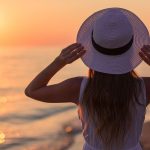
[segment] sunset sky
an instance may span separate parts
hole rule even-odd
[[[104,8],[111,7],[122,7],[130,10],[137,14],[145,23],[150,30],[150,0],[54,0],[56,1],[50,0],[0,0],[0,46],[25,46],[36,45],[34,46],[43,45],[61,45],[69,43],[75,42],[77,32],[80,26],[85,19],[94,12]]]

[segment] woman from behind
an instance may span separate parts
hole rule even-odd
[[[143,60],[150,66],[150,55],[149,34],[145,25],[136,15],[129,11],[121,8],[106,8],[108,9],[101,10],[93,14],[85,20],[79,30],[77,37],[77,42],[63,49],[61,53],[54,61],[35,77],[31,83],[27,87],[25,91],[26,95],[34,99],[50,103],[59,103],[70,102],[75,103],[78,107],[79,118],[81,119],[83,131],[83,135],[85,140],[83,150],[141,150],[140,139],[143,124],[145,116],[146,108],[150,99],[150,77],[139,77],[134,70]],[[86,76],[80,77],[74,77],[52,85],[47,85],[49,81],[54,75],[59,70],[66,65],[71,63],[80,57],[85,65],[89,68],[89,74],[87,78]]]
[[[81,118],[83,129],[83,133],[85,140],[84,149],[87,150],[97,149],[112,150],[141,150],[140,141],[139,141],[145,116],[147,103],[147,99],[150,99],[149,93],[150,87],[150,78],[139,77],[134,69],[141,63],[142,59],[148,64],[150,64],[150,46],[148,45],[150,41],[148,30],[144,24],[136,15],[129,11],[121,8],[106,8],[108,9],[101,10],[93,14],[85,20],[79,30],[77,37],[77,41],[83,45],[87,51],[81,58],[85,65],[89,67],[89,75],[83,79],[81,89],[79,101],[79,117]]]
[[[85,146],[84,144],[85,149],[90,149],[91,146],[106,150],[108,149],[110,150],[114,149],[123,150],[129,147],[136,149],[139,145],[139,139],[140,137],[146,110],[146,97],[145,93],[144,80],[135,73],[137,72],[133,71],[127,73],[118,75],[114,74],[110,74],[94,71],[91,69],[89,69],[89,76],[83,79],[82,88],[82,98],[80,95],[79,112],[79,116],[82,122],[83,128],[83,134],[85,138]],[[124,142],[126,144],[123,148]]]

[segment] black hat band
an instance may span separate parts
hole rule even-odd
[[[132,35],[131,41],[130,39],[129,43],[127,43],[127,44],[123,46],[118,48],[114,48],[110,49],[111,48],[105,48],[97,44],[94,40],[93,35],[93,30],[92,32],[92,42],[93,46],[98,52],[108,55],[119,55],[123,53],[124,53],[130,49],[133,43],[133,41],[134,37]]]

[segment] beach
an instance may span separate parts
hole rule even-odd
[[[36,145],[31,148],[33,150],[41,150],[39,149],[47,150],[51,149],[52,150],[81,150],[83,146],[84,140],[82,135],[81,124],[80,120],[76,117],[76,112],[74,111],[69,111],[65,113],[67,113],[71,114],[71,118],[66,118],[67,120],[69,119],[71,120],[67,122],[61,126],[59,133],[59,137],[56,138],[54,143],[47,141],[48,142],[43,142],[43,144],[36,146]],[[143,150],[150,150],[150,122],[146,122],[145,124],[144,122],[143,129],[141,138],[140,142],[141,141],[142,146]],[[61,117],[65,118],[66,114],[62,115],[62,114],[58,117],[63,118]],[[56,123],[61,123],[59,122],[58,122],[55,120]],[[27,149],[30,150],[30,148]]]
[[[77,105],[70,103],[45,103],[37,101],[25,96],[24,91],[25,88],[34,77],[45,67],[52,62],[54,58],[58,55],[60,51],[60,47],[36,47],[26,50],[26,48],[13,48],[15,49],[9,48],[0,51],[0,69],[1,67],[0,76],[1,76],[0,83],[0,150],[64,150],[82,150],[83,145],[84,141],[82,134],[81,127],[81,123],[78,118],[77,111]],[[76,76],[84,76],[88,74],[87,68],[80,59],[70,65],[66,66],[59,72],[53,77],[49,84],[57,83],[69,78]],[[141,141],[145,150],[150,150],[150,109],[148,108],[143,129]],[[139,74],[147,77],[150,73],[148,66],[142,64],[138,69]],[[55,53],[53,52],[55,49]]]
[[[82,149],[84,142],[84,141],[81,130],[80,121],[77,119],[75,119],[70,122],[69,121],[67,126],[66,124],[66,128],[61,129],[64,130],[66,133],[66,137],[68,137],[68,139],[66,138],[65,137],[62,143],[58,142],[58,143],[60,147],[61,148],[56,147],[52,149],[55,150],[82,150]],[[146,122],[145,124],[144,122],[142,133],[140,140],[143,150],[150,150],[150,122]],[[69,128],[68,129],[68,130],[65,129]],[[65,142],[66,146],[64,144]]]
[[[0,78],[0,150],[37,150],[41,149],[46,150],[52,149],[53,150],[70,149],[71,145],[75,144],[75,137],[79,135],[81,131],[80,125],[77,114],[77,108],[75,104],[67,103],[46,103],[34,100],[30,98],[25,96],[24,91],[25,88],[34,77],[38,73],[45,67],[54,60],[54,58],[60,53],[60,48],[40,47],[31,48],[27,50],[23,48],[18,47],[13,49],[11,48],[4,49],[0,51],[0,69],[1,67],[0,76],[4,78]],[[50,82],[51,84],[56,83],[71,77],[79,75],[85,75],[87,71],[83,64],[78,60],[74,64],[66,66],[62,70],[55,75]],[[71,122],[75,122],[76,126],[72,126]],[[55,49],[55,53],[51,52]]]
[[[143,150],[150,150],[150,122],[146,122],[147,123],[144,123],[142,132],[141,141],[140,139],[142,146]],[[67,150],[78,150],[76,149],[81,150],[83,145],[84,140],[82,135],[80,132],[78,135],[74,136],[74,144],[71,145],[70,149]]]
[[[143,130],[142,131],[141,142],[144,150],[150,150],[150,122],[146,122],[145,124],[144,122]]]

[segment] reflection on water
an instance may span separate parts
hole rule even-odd
[[[68,103],[57,104],[53,103],[53,104],[44,103],[30,99],[24,95],[24,90],[27,85],[35,76],[38,73],[45,67],[54,60],[55,57],[59,54],[60,50],[59,48],[54,48],[42,47],[40,48],[34,48],[28,49],[24,48],[6,49],[0,50],[0,113],[0,150],[38,150],[40,147],[40,145],[47,145],[48,148],[44,147],[44,150],[49,149],[50,145],[51,146],[59,145],[58,142],[63,140],[62,139],[64,135],[60,132],[62,125],[68,121],[73,119],[76,115],[76,109],[75,105]],[[79,60],[70,65],[66,66],[51,79],[51,84],[59,82],[73,76],[83,75],[87,73],[87,68]],[[68,127],[65,132],[69,132],[72,130]],[[59,141],[56,143],[54,142]]]
[[[7,97],[0,97],[0,103],[6,103],[7,101]]]
[[[0,131],[0,144],[3,144],[5,141],[5,134],[4,133]]]
[[[67,126],[65,129],[66,132],[69,133],[73,131],[71,130],[73,130],[71,126]]]
[[[77,110],[75,105],[69,103],[53,104],[44,103],[30,99],[24,95],[24,90],[27,85],[35,76],[39,72],[50,63],[52,62],[55,57],[59,54],[60,50],[59,48],[40,47],[42,48],[31,48],[27,50],[26,48],[6,49],[0,50],[0,101],[0,150],[38,150],[42,149],[46,150],[50,147],[56,146],[58,150],[59,141],[64,144],[62,139],[65,134],[60,132],[63,125],[70,120],[77,117]],[[71,65],[67,65],[52,78],[51,84],[56,83],[71,77],[76,76],[81,76],[87,74],[87,67],[78,59],[77,61],[72,63]],[[137,72],[142,76],[147,76],[150,74],[150,70],[146,64],[142,64],[137,68]],[[70,133],[73,130],[71,126],[67,126],[64,130],[66,133]],[[150,120],[149,110],[146,119]]]

